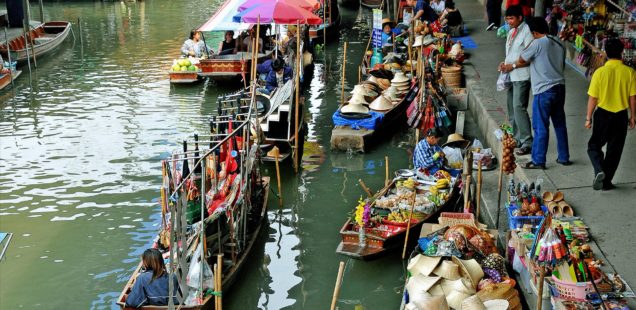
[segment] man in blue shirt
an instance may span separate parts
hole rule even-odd
[[[421,168],[428,170],[431,174],[443,167],[445,156],[441,148],[438,144],[443,135],[437,128],[432,128],[427,131],[427,136],[417,144],[414,151],[413,160],[414,166],[416,169]]]
[[[428,23],[432,23],[436,21],[437,20],[439,16],[438,15],[433,8],[432,8],[427,0],[418,0],[416,4],[415,9],[416,15],[415,13],[414,19],[418,19],[418,18],[422,21],[427,21]]]
[[[266,78],[266,93],[269,94],[276,88],[282,85],[288,81],[293,78],[293,73],[292,69],[288,66],[286,66],[283,60],[279,58],[273,61],[271,66],[272,70],[268,74]]]

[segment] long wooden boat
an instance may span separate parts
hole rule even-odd
[[[326,41],[327,42],[333,42],[338,36],[340,28],[341,20],[339,9],[337,4],[337,0],[323,0],[326,5],[325,7],[321,8],[320,15],[321,17],[324,16],[323,21],[324,19],[325,23],[320,25],[314,26],[309,26],[309,38],[316,44],[321,44]],[[324,38],[326,32],[326,40]]]
[[[380,8],[380,7],[382,4],[383,0],[360,0],[360,4],[365,7],[370,8]]]
[[[337,248],[336,253],[363,260],[370,260],[402,247],[406,237],[407,227],[406,223],[397,223],[383,220],[383,223],[372,227],[365,227],[364,232],[365,242],[361,242],[361,234],[358,225],[349,218],[340,230],[340,235],[342,239]],[[451,188],[446,201],[433,212],[413,219],[410,226],[409,250],[416,243],[422,226],[426,222],[435,222],[442,212],[452,212],[456,205],[460,195],[458,195],[458,181]],[[380,196],[386,195],[390,189],[394,187],[396,183],[392,183],[381,191]],[[373,206],[374,212],[379,209]]]
[[[36,59],[40,56],[50,52],[62,43],[69,34],[71,27],[71,23],[66,21],[52,21],[44,23],[28,32],[26,36],[19,36],[9,41],[9,48],[11,55],[11,59],[15,61],[22,62],[27,61],[27,55],[32,58],[34,52]],[[5,59],[8,59],[6,42],[0,45],[0,51]]]
[[[228,80],[237,79],[244,76],[248,79],[252,61],[251,53],[243,52],[237,52],[236,54],[224,55],[212,55],[211,58],[205,59],[201,59],[199,64],[200,70],[199,75],[203,77],[209,77],[216,80]],[[257,62],[261,63],[266,60],[271,58],[272,50],[270,50],[263,53],[258,53]]]
[[[380,140],[380,138],[389,134],[395,133],[396,129],[406,124],[406,111],[419,90],[417,82],[403,98],[389,110],[385,111],[376,111],[384,114],[384,117],[376,129],[354,129],[349,126],[335,126],[332,130],[330,143],[332,150],[345,151],[365,152],[376,142]]]
[[[11,73],[0,74],[0,90],[4,89],[6,87],[11,84],[11,81],[17,79],[15,78],[19,77],[22,72],[23,71],[17,70],[13,71],[9,72]]]

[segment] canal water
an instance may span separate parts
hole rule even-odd
[[[74,33],[54,54],[37,60],[38,67],[30,73],[26,66],[13,91],[0,92],[0,230],[15,233],[6,257],[0,264],[0,309],[116,309],[115,300],[136,265],[143,250],[151,245],[160,223],[158,201],[161,178],[160,162],[179,146],[178,141],[194,132],[206,132],[208,116],[214,111],[217,95],[234,90],[211,82],[176,87],[169,84],[166,72],[190,30],[208,19],[218,7],[220,0],[169,1],[148,0],[140,2],[46,2],[45,19],[74,21]],[[340,93],[344,41],[348,42],[345,85],[348,90],[358,78],[357,69],[368,39],[369,10],[341,9],[343,23],[340,38],[318,54],[314,72],[305,94],[309,128],[302,168],[296,175],[288,162],[283,165],[283,207],[278,207],[276,196],[270,195],[269,226],[256,245],[249,263],[232,289],[224,294],[225,309],[324,309],[329,306],[340,260],[346,264],[339,305],[341,309],[391,309],[399,306],[404,264],[397,253],[369,262],[357,261],[334,253],[340,239],[338,231],[364,192],[357,183],[360,178],[372,189],[379,189],[384,180],[385,156],[389,157],[391,170],[406,167],[413,136],[403,129],[368,154],[356,155],[330,152],[331,114],[336,110]],[[265,174],[275,176],[273,166],[264,165]],[[76,22],[80,16],[82,27],[81,39]],[[31,15],[39,16],[35,5]]]

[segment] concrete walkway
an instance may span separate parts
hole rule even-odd
[[[540,177],[544,180],[544,190],[560,190],[576,212],[590,228],[592,238],[597,243],[601,253],[606,259],[608,270],[615,269],[632,287],[636,286],[636,130],[629,130],[620,165],[614,179],[617,189],[605,192],[592,190],[593,170],[586,152],[588,140],[592,131],[584,128],[589,80],[568,66],[566,70],[566,109],[570,152],[573,165],[566,167],[556,163],[556,139],[551,125],[550,143],[547,156],[547,170],[525,170],[518,167],[515,173],[515,180],[535,180]],[[493,131],[501,124],[506,122],[506,97],[504,92],[497,92],[495,87],[498,74],[496,67],[505,57],[504,45],[506,40],[496,37],[496,31],[485,32],[484,6],[476,0],[458,0],[457,5],[464,18],[468,33],[478,45],[478,49],[466,50],[470,55],[464,67],[469,95],[469,111],[477,121],[478,133],[496,152],[501,159],[501,145],[493,135]],[[482,220],[492,225],[497,214],[497,180],[498,172],[486,172],[484,176],[484,187],[482,207]],[[502,207],[500,211],[500,230],[505,232],[507,225],[507,216]],[[530,156],[517,156],[518,165],[530,161]],[[504,177],[504,185],[509,180]],[[506,198],[504,193],[502,203]]]

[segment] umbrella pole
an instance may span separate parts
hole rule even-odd
[[[300,73],[302,69],[300,57],[301,57],[300,46],[300,30],[299,23],[297,20],[297,26],[296,41],[297,45],[296,58],[296,64],[297,68],[295,86],[295,127],[294,150],[294,169],[297,174],[299,170],[299,141],[298,143],[299,135],[299,119],[300,99],[299,92],[300,84],[299,86]]]
[[[341,91],[341,100],[340,104],[341,106],[344,105],[345,100],[344,93],[345,75],[346,67],[346,58],[347,46],[347,42],[344,42],[343,61],[342,68],[342,72]]]

